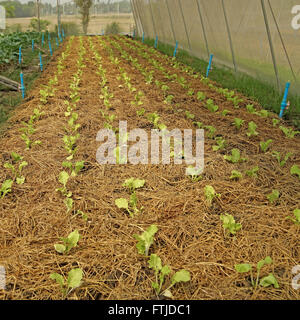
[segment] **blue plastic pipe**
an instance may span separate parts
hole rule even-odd
[[[51,56],[53,55],[52,46],[51,47],[51,42],[49,39],[49,49]]]
[[[42,73],[43,69],[42,56],[40,52],[39,54],[40,66],[41,71]]]
[[[215,55],[211,54],[210,56],[209,63],[206,74],[206,78],[208,78],[209,74],[212,69],[212,64],[213,56]]]
[[[173,55],[173,57],[176,57],[178,48],[178,41],[176,41],[175,49]]]
[[[42,34],[42,46],[44,46],[44,31]]]
[[[25,96],[25,90],[24,81],[23,74],[22,71],[20,74],[21,86],[22,97],[24,100]]]
[[[143,31],[142,39],[142,43],[144,43],[145,37],[145,33]]]
[[[154,45],[157,50],[158,44],[158,36],[156,36],[155,43],[155,45]]]
[[[59,46],[59,44],[57,36],[56,38],[56,44],[58,48]]]
[[[134,28],[133,33],[133,40],[135,37],[135,33],[136,33]]]
[[[32,52],[34,52],[34,39],[32,39]]]
[[[19,64],[23,63],[22,62],[22,50],[20,45],[19,50]]]
[[[63,30],[62,28],[62,35],[64,39],[65,37],[64,28]]]
[[[287,105],[287,99],[290,86],[290,82],[288,82],[287,81],[286,86],[283,99],[281,104],[281,108],[279,116],[279,118],[282,118],[283,116],[284,110],[286,109]]]

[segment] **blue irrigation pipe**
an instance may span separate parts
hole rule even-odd
[[[135,39],[135,34],[136,32],[134,28],[133,33],[133,39]]]
[[[176,41],[175,49],[174,50],[173,57],[176,57],[177,52],[178,48],[178,41]]]
[[[20,66],[22,62],[22,49],[20,45],[19,47],[19,62]]]
[[[41,71],[42,73],[43,69],[42,56],[40,52],[39,54],[40,66]]]
[[[288,82],[287,81],[286,86],[283,99],[281,104],[281,108],[279,116],[280,120],[283,116],[283,114],[287,106],[287,99],[290,86],[290,82]]]
[[[34,39],[32,39],[32,52],[34,52]]]
[[[42,46],[44,46],[44,31],[42,34]]]
[[[156,35],[155,44],[154,46],[157,50],[158,44],[158,35]]]
[[[210,56],[209,63],[208,68],[207,66],[206,78],[208,78],[209,74],[212,69],[212,64],[213,56],[215,55],[211,54]]]
[[[52,57],[53,55],[52,46],[51,45],[51,41],[50,40],[48,41],[49,45],[49,50]]]
[[[57,36],[56,39],[56,46],[59,47],[59,44]]]
[[[144,43],[145,39],[145,33],[143,31],[142,39],[142,43]]]
[[[63,30],[62,28],[62,35],[64,39],[65,37],[64,28]]]
[[[20,88],[22,93],[22,97],[24,100],[25,96],[25,90],[26,90],[24,85],[24,81],[23,74],[22,71],[20,74],[21,86]]]

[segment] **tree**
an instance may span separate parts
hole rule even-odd
[[[74,0],[76,6],[80,8],[81,20],[82,25],[84,34],[87,34],[88,25],[90,20],[90,9],[92,5],[93,1],[91,0]]]
[[[13,18],[15,15],[15,9],[14,5],[6,4],[2,4],[1,2],[1,5],[3,5],[6,11],[6,17],[9,18]]]

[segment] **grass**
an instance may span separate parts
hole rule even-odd
[[[210,74],[210,79],[217,82],[225,88],[236,90],[242,94],[259,103],[264,108],[275,112],[279,115],[281,103],[283,98],[283,93],[278,91],[274,86],[243,73],[235,72],[229,69],[227,69],[214,65],[213,71]],[[179,50],[177,54],[177,59],[181,62],[194,68],[194,69],[202,74],[206,74],[206,71],[208,63],[205,61],[196,57],[192,56],[184,50]],[[293,125],[300,127],[300,96],[289,94],[288,100],[291,102],[291,109],[285,112],[284,119],[291,121]],[[174,48],[173,46],[167,44],[159,43],[158,48],[159,51],[169,56],[173,56]],[[145,45],[154,46],[154,39],[145,39]]]

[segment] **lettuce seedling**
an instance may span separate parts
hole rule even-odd
[[[10,193],[12,189],[13,181],[14,180],[9,179],[7,180],[5,180],[2,184],[1,188],[0,189],[0,196],[2,200],[8,192],[9,193]]]
[[[247,111],[252,114],[255,114],[256,113],[256,109],[255,109],[253,104],[250,104],[246,106]]]
[[[234,171],[231,171],[231,174],[230,179],[233,180],[239,180],[243,178],[243,177],[242,173],[236,170],[232,170]]]
[[[197,92],[197,98],[198,100],[202,101],[206,99],[206,95],[202,92],[201,91]]]
[[[248,130],[247,135],[248,137],[257,136],[259,133],[255,130],[257,129],[257,125],[252,121],[248,124]]]
[[[239,131],[242,125],[243,125],[245,121],[239,118],[235,118],[233,123],[236,127]]]
[[[73,163],[68,161],[64,161],[62,164],[63,167],[71,170],[71,175],[72,177],[76,177],[79,173],[84,167],[84,161],[76,162],[73,166]]]
[[[68,274],[68,275],[66,283],[64,277],[60,274],[56,273],[52,273],[50,276],[51,279],[56,281],[60,286],[63,296],[63,298],[66,298],[71,292],[73,290],[77,288],[81,285],[81,282],[83,277],[83,273],[82,269],[78,268],[74,269],[72,269]]]
[[[300,225],[300,209],[296,209],[293,211],[294,217],[289,217],[286,219],[290,219],[294,223],[297,225]]]
[[[141,188],[144,186],[145,182],[145,180],[138,179],[132,178],[130,178],[125,181],[122,186],[128,188],[132,194],[136,189]]]
[[[189,120],[193,120],[195,117],[196,116],[188,111],[186,111],[185,114],[187,119]]]
[[[232,163],[237,163],[247,161],[247,159],[245,158],[241,158],[240,151],[239,149],[234,148],[233,150],[232,148],[231,154],[232,154],[231,156],[225,155],[224,154],[224,159]]]
[[[274,119],[276,118],[272,119],[272,121],[273,127],[277,127],[277,126],[280,122],[280,120],[278,119]]]
[[[205,126],[204,129],[207,130],[206,133],[208,138],[213,139],[214,136],[216,132],[217,131],[215,127],[211,126]]]
[[[73,159],[74,156],[77,151],[77,147],[76,149],[75,145],[80,136],[80,134],[76,134],[75,136],[70,135],[70,136],[65,135],[63,138],[63,141],[65,145],[65,149],[70,155],[67,159],[68,161]]]
[[[274,141],[271,139],[270,139],[265,142],[260,142],[260,147],[263,152],[266,153],[269,148],[270,144]]]
[[[209,186],[205,186],[204,191],[205,197],[207,202],[209,206],[211,206],[214,199],[217,198],[221,197],[221,194],[216,193],[214,188],[212,186],[208,185]]]
[[[295,131],[291,128],[287,128],[282,126],[278,127],[280,128],[283,133],[284,133],[287,138],[293,139],[296,136],[294,135],[300,134],[300,131]]]
[[[61,188],[56,189],[57,192],[61,192],[65,197],[70,198],[72,196],[72,192],[70,192],[68,191],[66,186],[68,181],[70,177],[68,173],[65,171],[61,171],[59,175],[59,182],[64,186]]]
[[[246,171],[246,174],[247,176],[257,178],[257,174],[259,170],[259,167],[257,166],[251,169]]]
[[[70,128],[72,133],[76,132],[81,126],[82,125],[74,123],[78,120],[78,114],[76,113],[72,113],[71,117],[68,122],[68,124]]]
[[[284,167],[288,160],[293,154],[290,152],[287,153],[281,161],[281,156],[280,152],[274,151],[272,153],[272,156],[276,158],[280,166],[280,167]]]
[[[217,144],[216,146],[213,146],[213,151],[225,150],[224,149],[226,148],[227,144],[226,145],[226,140],[221,137],[217,137],[215,140]]]
[[[280,193],[278,190],[273,190],[271,194],[267,195],[267,197],[270,203],[273,204],[279,199]]]
[[[134,237],[138,242],[136,245],[136,247],[138,251],[139,254],[147,256],[149,255],[149,250],[154,241],[154,237],[158,230],[157,226],[155,225],[151,225],[147,230],[140,235],[135,234]]]
[[[192,123],[200,129],[203,129],[204,128],[204,124],[201,122],[194,122]]]
[[[237,231],[239,231],[242,227],[243,226],[239,223],[236,223],[234,218],[233,216],[226,213],[225,214],[224,216],[223,213],[220,217],[220,218],[223,223],[223,227],[226,232],[230,235],[235,235]]]
[[[22,174],[22,169],[28,165],[29,164],[25,161],[22,161],[18,167],[18,169],[15,169],[14,165],[13,165],[9,163],[5,163],[4,166],[6,169],[10,169],[11,170],[15,180],[18,185],[20,185],[24,184],[25,180],[25,178]]]
[[[259,285],[263,287],[267,287],[272,285],[276,288],[279,288],[279,285],[274,275],[270,273],[269,275],[263,278],[259,282],[259,278],[261,270],[265,265],[269,265],[273,262],[271,258],[269,256],[264,259],[258,262],[256,267],[257,271],[257,275],[256,280],[254,280],[252,268],[252,264],[239,264],[235,265],[235,268],[237,272],[242,273],[246,273],[250,272],[251,279],[251,283],[254,289],[256,289],[259,283]]]
[[[290,171],[291,175],[297,175],[300,181],[300,169],[298,165],[293,165]]]
[[[222,111],[221,114],[222,116],[226,116],[231,113],[229,110],[226,109]]]
[[[206,106],[209,111],[214,113],[218,111],[219,107],[216,105],[214,105],[214,101],[212,99],[208,99],[206,102]]]
[[[30,139],[26,134],[22,134],[21,137],[21,139],[25,142],[26,148],[26,150],[30,150],[33,146],[37,145],[41,145],[42,142],[39,140],[34,141],[30,140]]]
[[[80,236],[78,230],[75,230],[68,235],[67,238],[60,238],[60,240],[65,244],[55,244],[54,246],[55,250],[59,253],[66,254],[73,248],[77,246],[78,240],[79,242]]]
[[[203,179],[203,177],[199,174],[203,171],[200,169],[198,169],[192,166],[190,166],[186,169],[186,173],[192,181],[193,182],[197,182]]]
[[[141,110],[136,111],[137,115],[140,117],[144,115],[146,110],[143,108],[139,109]]]

